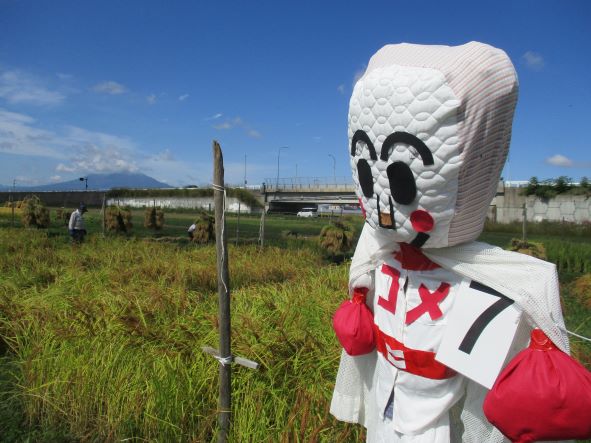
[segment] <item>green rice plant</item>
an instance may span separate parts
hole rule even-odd
[[[45,442],[116,441],[211,442],[216,440],[218,381],[218,361],[201,351],[201,346],[218,346],[216,253],[214,245],[170,244],[118,236],[92,236],[75,250],[62,238],[40,230],[0,229],[0,440],[9,442],[34,441]],[[306,240],[298,239],[296,248],[265,247],[262,251],[257,245],[228,245],[232,319],[232,353],[261,363],[258,372],[233,365],[233,410],[230,442],[274,441],[289,442],[356,442],[365,439],[362,427],[337,422],[328,412],[341,349],[333,333],[330,319],[341,301],[347,297],[348,264],[327,267],[320,252],[300,245]],[[569,284],[562,288],[568,328],[582,335],[591,335],[591,310],[579,301]],[[572,349],[585,365],[589,348],[575,342]],[[546,244],[549,256],[556,253],[560,242]]]
[[[560,272],[579,273],[591,273],[591,245],[587,243],[570,241],[562,239],[548,239],[544,241],[548,257],[548,260],[556,264]]]
[[[6,355],[1,359],[0,398],[12,407],[0,407],[0,435],[13,435],[12,441],[78,441],[90,438],[94,441],[144,440],[155,441],[214,441],[217,423],[217,361],[201,351],[203,345],[217,346],[217,301],[216,256],[214,246],[191,248],[113,237],[91,238],[73,253],[69,244],[42,232],[0,231],[0,266],[4,279],[0,280],[0,336],[5,341]],[[326,413],[340,351],[329,324],[332,311],[347,294],[346,267],[323,267],[321,257],[309,249],[284,250],[271,246],[262,251],[256,245],[237,247],[229,246],[233,320],[233,353],[261,362],[262,370],[254,371],[236,366],[233,374],[234,409],[231,441],[266,441],[271,437],[284,441],[358,441],[361,430],[337,422]]]

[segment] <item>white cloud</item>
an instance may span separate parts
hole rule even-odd
[[[184,94],[178,97],[179,102],[180,101],[185,101],[189,96],[189,94]]]
[[[565,156],[557,154],[551,157],[550,157],[545,160],[546,163],[554,166],[572,168],[591,168],[591,161],[579,161],[573,160]]]
[[[104,81],[106,82],[99,83],[92,87],[94,91],[100,93],[104,93],[112,95],[116,95],[121,94],[127,92],[127,88],[123,85],[117,82],[113,81]]]
[[[62,180],[62,177],[59,175],[54,175],[50,177],[50,180],[53,182],[58,182]]]
[[[236,128],[243,129],[247,136],[253,138],[262,138],[262,134],[258,131],[252,128],[250,125],[243,121],[243,119],[238,116],[233,118],[226,120],[218,124],[213,125],[213,128],[217,130],[228,130]],[[219,113],[219,117],[215,117],[218,118],[222,116]]]
[[[61,93],[56,91],[51,91],[44,86],[41,81],[25,72],[17,70],[0,71],[0,98],[1,98],[12,104],[27,104],[45,106],[62,104],[66,97]]]
[[[217,113],[209,117],[207,117],[203,120],[206,121],[216,120],[222,117],[224,115],[221,113]]]
[[[9,154],[52,158],[60,161],[55,170],[62,173],[85,172],[107,172],[126,171],[133,172],[138,170],[137,161],[138,153],[135,143],[128,138],[100,132],[91,131],[73,126],[66,126],[59,132],[54,132],[39,128],[36,120],[29,116],[8,111],[0,108],[0,152]]]
[[[340,94],[344,94],[345,92],[345,85],[343,84],[341,84],[337,86],[337,90]]]
[[[153,156],[152,159],[156,161],[174,161],[175,159],[173,153],[167,148]]]
[[[263,136],[256,130],[252,129],[248,129],[247,131],[247,135],[252,138],[260,138]]]
[[[151,94],[146,97],[146,100],[149,105],[153,105],[157,102],[157,98],[155,94]]]
[[[56,73],[56,76],[61,80],[65,80],[63,81],[70,80],[74,77],[73,76],[72,74],[60,73]]]
[[[526,63],[526,65],[530,68],[534,70],[540,70],[544,67],[545,63],[543,57],[539,54],[532,51],[528,51],[522,56],[522,60]]]
[[[56,168],[56,172],[60,172],[71,173],[75,171],[76,169],[72,166],[68,166],[62,163],[59,163]]]
[[[11,112],[0,108],[0,152],[17,155],[26,155],[41,156],[55,158],[63,158],[64,156],[60,149],[65,145],[58,142],[56,135],[52,132],[36,127],[36,120],[27,115]]]
[[[553,156],[546,159],[545,161],[546,163],[554,166],[569,167],[573,167],[574,164],[572,160],[562,155],[557,154]]]

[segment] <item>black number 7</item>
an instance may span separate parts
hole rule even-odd
[[[476,319],[467,332],[458,349],[470,355],[476,342],[488,324],[507,307],[514,303],[514,301],[495,290],[480,283],[473,281],[470,284],[470,288],[499,297],[499,299],[480,314]]]

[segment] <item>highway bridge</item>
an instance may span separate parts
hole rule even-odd
[[[358,211],[358,200],[351,177],[325,178],[298,178],[267,179],[258,189],[260,199],[268,205],[269,212],[279,212],[296,213],[303,208],[315,208],[321,210],[336,211],[342,209],[347,212]]]

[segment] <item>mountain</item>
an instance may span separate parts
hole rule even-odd
[[[85,177],[88,181],[79,179],[40,186],[33,186],[29,187],[19,186],[15,187],[15,191],[37,191],[35,192],[48,191],[85,190],[86,182],[88,185],[88,190],[108,190],[114,188],[138,188],[142,189],[151,188],[170,188],[171,186],[165,183],[158,181],[153,178],[141,173],[113,173],[109,174],[91,174]],[[0,186],[1,190],[9,191],[13,187],[5,186]]]

